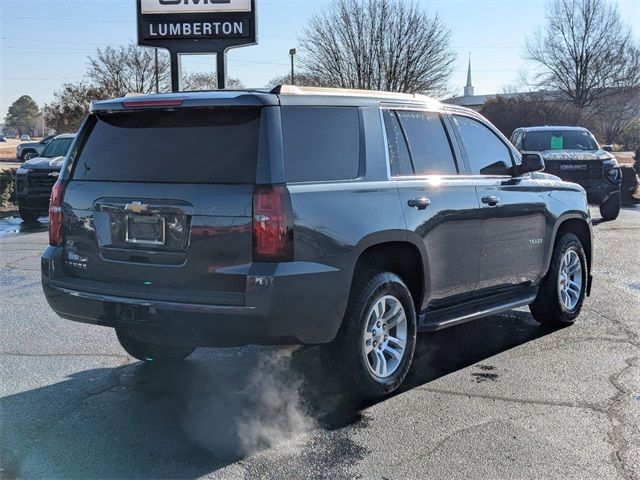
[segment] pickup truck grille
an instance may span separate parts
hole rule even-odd
[[[552,174],[569,181],[585,179],[603,179],[603,164],[599,161],[571,161],[567,162],[557,161],[547,161],[546,163],[545,172]]]
[[[56,175],[50,175],[57,172],[53,171],[45,170],[41,171],[33,170],[27,174],[27,182],[28,186],[32,188],[36,188],[51,189],[57,180],[58,176]]]

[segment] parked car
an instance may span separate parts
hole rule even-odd
[[[49,205],[49,200],[53,186],[58,178],[63,163],[75,136],[71,134],[63,134],[55,137],[49,142],[40,156],[26,161],[16,172],[15,194],[21,218],[26,222],[35,222],[39,216],[47,215]]]
[[[347,384],[350,391],[365,397],[383,396],[397,390],[411,366],[417,332],[438,330],[528,304],[536,321],[556,326],[572,325],[591,286],[592,228],[584,188],[540,172],[545,166],[539,153],[521,155],[485,118],[470,110],[414,95],[284,87],[272,91],[206,92],[157,95],[95,102],[51,194],[49,243],[41,261],[43,289],[50,307],[66,319],[115,328],[120,343],[130,355],[144,361],[173,361],[187,357],[196,347],[256,344],[317,345],[326,365]]]
[[[545,160],[546,172],[558,176],[564,180],[577,183],[585,188],[590,203],[599,205],[601,215],[604,220],[613,220],[618,217],[621,205],[621,171],[610,146],[600,147],[592,134],[584,127],[542,126],[542,127],[517,128],[512,135],[511,141],[520,152],[539,152]]]
[[[30,136],[26,134],[22,134],[20,138],[21,141],[30,141],[31,139],[31,137]]]
[[[39,142],[19,144],[17,148],[17,153],[16,158],[24,162],[32,158],[39,156],[44,150],[48,144],[55,136],[49,136],[44,138]]]
[[[5,143],[6,143],[6,136],[4,135],[0,135],[0,142]]]

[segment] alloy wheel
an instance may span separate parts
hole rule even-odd
[[[368,313],[363,334],[363,353],[370,372],[379,379],[385,379],[391,376],[396,372],[405,356],[408,331],[406,313],[400,300],[392,295],[386,295],[376,300]]]
[[[583,275],[582,265],[578,254],[574,249],[569,249],[562,258],[558,276],[558,292],[561,304],[565,310],[570,311],[574,310],[578,304],[582,293]]]

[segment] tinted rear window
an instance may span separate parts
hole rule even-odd
[[[437,113],[406,111],[396,112],[407,137],[416,175],[453,175],[458,173],[449,141],[440,117]]]
[[[325,181],[353,179],[357,177],[359,172],[359,154],[360,142],[359,113],[356,107],[305,107],[291,106],[281,108],[282,116],[284,151],[286,176],[287,182]]]
[[[390,170],[391,176],[395,177],[400,176],[412,176],[414,172],[413,166],[403,131],[399,123],[395,112],[388,110],[384,110],[383,113],[387,138],[389,154]]]
[[[73,178],[78,180],[101,181],[190,183],[224,183],[238,184],[255,182],[256,172],[260,117],[260,109],[184,109],[172,111],[149,111],[106,114],[92,117],[90,125],[90,133],[75,162]]]

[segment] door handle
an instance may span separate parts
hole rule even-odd
[[[496,196],[487,196],[482,198],[482,203],[486,204],[493,207],[500,203],[500,198]]]
[[[418,199],[412,199],[407,202],[409,207],[418,209],[419,210],[425,210],[429,205],[430,207],[431,201],[427,198],[420,198]]]

